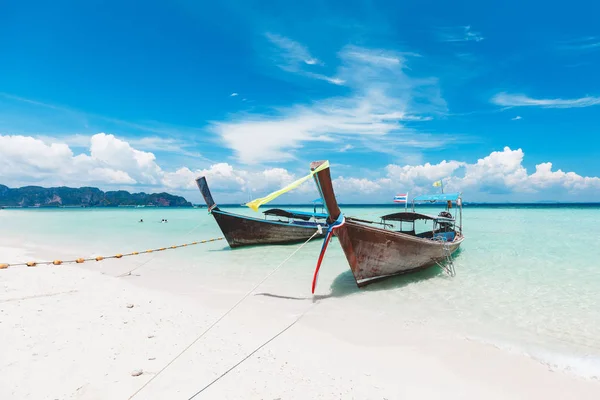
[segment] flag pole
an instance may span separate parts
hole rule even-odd
[[[406,195],[405,208],[405,212],[407,211],[408,201],[408,196],[409,192],[407,192]]]

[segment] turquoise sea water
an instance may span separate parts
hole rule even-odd
[[[435,326],[514,351],[528,354],[544,363],[588,377],[600,377],[600,231],[597,226],[600,207],[525,208],[512,206],[465,208],[463,222],[466,239],[455,260],[457,277],[449,278],[436,268],[374,284],[362,290],[356,288],[341,249],[335,240],[330,246],[319,278],[318,293],[339,299],[343,307],[344,298],[354,298],[353,304],[384,313],[390,318],[426,319]],[[72,258],[139,251],[221,236],[218,226],[205,209],[124,209],[72,209],[0,210],[0,246],[15,245],[32,248],[42,247],[50,259],[53,249]],[[183,265],[193,265],[197,279],[236,283],[243,281],[257,282],[295,249],[295,245],[254,247],[230,250],[224,240],[216,243],[160,253],[171,272],[183,271]],[[321,244],[320,240],[310,243],[264,284],[282,296],[309,296],[312,275]],[[344,207],[346,215],[373,219],[393,211],[387,207]],[[231,211],[252,215],[251,210],[236,208]],[[0,262],[15,262],[28,260],[5,260],[0,253]],[[164,217],[169,223],[159,223]]]

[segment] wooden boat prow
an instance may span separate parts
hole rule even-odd
[[[213,215],[228,243],[231,248],[253,245],[276,244],[286,244],[302,242],[312,237],[319,225],[325,226],[326,215],[317,213],[311,213],[288,210],[273,209],[265,211],[265,219],[232,213],[220,209],[214,200],[207,183],[206,177],[202,176],[195,181],[207,205],[209,213]],[[277,217],[277,220],[266,219],[267,216]],[[324,234],[317,234],[314,238],[323,237]]]
[[[443,262],[459,248],[464,238],[462,234],[462,226],[458,229],[454,219],[443,216],[431,216],[414,212],[408,212],[391,214],[382,218],[383,228],[349,217],[345,217],[345,222],[335,229],[334,233],[338,238],[358,286],[362,287],[377,280],[396,275],[420,270]],[[341,212],[334,193],[329,167],[315,174],[314,178],[326,206],[329,215],[328,222],[332,223],[340,218]],[[414,220],[427,219],[432,220],[433,227],[431,234],[427,233],[418,235],[414,233]],[[402,232],[386,229],[387,223],[391,221],[409,221],[413,220],[413,230]],[[311,170],[318,168],[324,161],[311,162]],[[435,228],[436,224],[444,228],[436,232]],[[449,232],[449,226],[452,226],[452,232]],[[462,224],[462,207],[461,209],[461,226]]]

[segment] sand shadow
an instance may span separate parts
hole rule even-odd
[[[253,249],[266,247],[271,248],[273,247],[278,248],[294,248],[294,246],[305,244],[311,244],[318,241],[324,239],[321,237],[316,237],[309,241],[305,243],[304,240],[285,243],[267,243],[247,245],[240,246],[231,248],[228,244],[224,246],[221,250],[237,251],[236,252]],[[218,249],[208,250],[211,251],[219,251]]]
[[[254,296],[261,296],[290,300],[309,300],[313,298],[311,297],[299,297],[280,295],[272,293],[260,292],[262,293],[255,293]]]
[[[388,277],[372,283],[362,288],[359,288],[352,273],[349,269],[337,276],[331,284],[330,289],[330,293],[313,295],[302,297],[286,296],[273,293],[255,293],[256,296],[264,296],[281,299],[292,300],[309,300],[316,301],[331,298],[339,298],[364,293],[398,289],[416,283],[426,281],[430,279],[437,278],[443,279],[450,278],[439,266],[435,265],[419,271]],[[462,250],[460,247],[453,255],[454,261],[460,254]]]
[[[330,287],[330,293],[326,294],[318,294],[301,297],[289,296],[273,293],[262,292],[253,294],[256,296],[262,296],[280,299],[291,300],[312,300],[313,302],[330,298],[340,298],[365,292],[387,290],[400,288],[416,282],[422,281],[444,275],[442,270],[437,265],[424,270],[412,273],[390,277],[361,288],[357,286],[354,276],[350,270],[344,272],[340,274],[335,278]]]
[[[377,291],[398,289],[414,283],[420,282],[435,278],[451,278],[437,264],[430,267],[419,271],[388,277],[372,283],[362,288],[359,288],[351,271],[349,270],[342,273],[335,278],[330,287],[331,291],[329,295],[323,295],[323,298],[332,297],[343,297],[359,293]],[[462,251],[461,247],[453,253],[452,257],[455,261]]]
[[[223,251],[242,252],[249,250],[258,249],[268,248],[269,249],[274,248],[285,249],[287,248],[294,249],[296,245],[303,244],[303,242],[296,242],[292,243],[265,244],[247,245],[232,248],[227,244],[220,248],[208,249],[207,252],[219,252]],[[307,243],[306,242],[306,246],[312,245],[316,241],[314,239]]]
[[[215,252],[230,251],[232,251],[236,249],[232,249],[229,245],[224,245],[224,246],[220,248],[208,249],[205,251],[209,253]]]

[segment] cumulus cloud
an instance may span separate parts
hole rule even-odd
[[[112,135],[100,133],[90,137],[89,151],[77,154],[65,143],[49,142],[26,136],[0,136],[0,175],[3,183],[13,187],[34,184],[46,186],[63,185],[73,186],[92,185],[110,189],[126,187],[150,191],[168,191],[190,195],[191,199],[200,200],[194,180],[200,176],[206,176],[217,199],[221,202],[241,202],[282,187],[304,175],[302,171],[295,173],[283,168],[243,168],[227,163],[215,163],[201,169],[192,169],[186,166],[171,171],[161,168],[153,153],[138,150],[129,143]],[[397,190],[407,190],[413,195],[432,191],[432,182],[443,179],[446,191],[464,191],[473,199],[486,195],[508,194],[512,196],[523,194],[539,198],[557,193],[566,193],[574,197],[586,195],[595,198],[600,192],[600,178],[582,176],[574,172],[555,171],[551,162],[539,163],[531,174],[523,165],[525,154],[522,149],[505,148],[500,151],[495,151],[473,163],[454,160],[411,165],[391,164],[380,170],[371,170],[368,177],[337,175],[336,164],[332,163],[335,190],[345,202],[366,202],[365,195],[373,202],[389,201]],[[289,201],[308,201],[316,196],[316,187],[308,182],[284,197]]]
[[[466,163],[455,161],[445,161],[445,160],[437,164],[426,163],[422,165],[412,165],[400,166],[392,164],[386,167],[387,177],[393,181],[397,181],[402,182],[406,185],[415,186],[421,186],[451,175]]]
[[[181,168],[174,172],[167,172],[164,176],[164,183],[167,187],[174,188],[194,189],[196,186],[195,179],[201,176],[206,176],[211,188],[224,191],[244,191],[242,192],[255,191],[282,186],[292,182],[296,178],[284,168],[268,168],[261,171],[252,172],[250,171],[237,169],[233,166],[227,163],[216,163],[205,169],[192,170],[186,167]]]
[[[75,155],[67,144],[54,142],[49,144],[41,140],[28,136],[0,136],[0,175],[9,182],[21,179],[32,182],[52,182],[62,184],[66,182],[83,183],[134,184],[154,184],[158,183],[161,168],[156,164],[154,154],[134,149],[126,142],[118,139],[111,135],[100,133],[91,137],[89,154],[81,154]]]
[[[128,142],[109,134],[99,133],[88,138],[89,150],[76,155],[68,144],[56,142],[56,138],[49,142],[29,136],[8,136],[0,135],[0,183],[12,186],[21,186],[29,184],[48,186],[62,185],[73,186],[93,185],[110,189],[126,186],[152,191],[168,190],[180,193],[191,190],[195,196],[197,189],[195,183],[196,178],[205,175],[216,192],[221,192],[231,199],[247,199],[247,193],[263,193],[282,187],[298,177],[283,168],[260,168],[256,170],[240,170],[227,163],[216,163],[207,168],[193,170],[188,167],[182,167],[173,171],[167,171],[160,167],[153,153],[136,149]],[[307,185],[301,191],[311,190],[311,185]]]
[[[387,166],[384,173],[379,178],[359,179],[340,177],[334,180],[335,190],[341,192],[347,199],[354,194],[354,201],[360,201],[361,193],[381,194],[390,198],[396,190],[408,190],[414,195],[433,192],[432,183],[438,180],[443,180],[446,191],[461,191],[469,194],[475,198],[485,195],[489,198],[499,194],[516,196],[523,195],[538,197],[566,193],[575,196],[585,193],[598,195],[600,191],[600,177],[585,177],[573,172],[553,171],[551,162],[538,164],[531,175],[523,165],[525,153],[520,149],[513,150],[506,146],[502,151],[495,151],[473,163],[458,161],[443,161],[437,164],[409,165],[402,166],[393,164]],[[385,201],[386,197],[379,197]]]
[[[388,182],[387,178],[374,181],[366,178],[354,178],[352,177],[346,178],[342,176],[333,180],[336,193],[340,193],[344,198],[344,195],[360,194],[360,195],[376,193],[382,190],[383,184]]]

